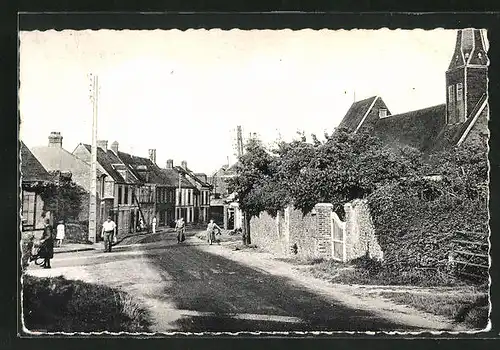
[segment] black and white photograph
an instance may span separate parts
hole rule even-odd
[[[21,271],[20,312],[23,333],[33,336],[66,334],[111,335],[339,334],[443,334],[481,333],[490,330],[489,121],[488,85],[489,43],[487,29],[466,27],[453,29],[334,29],[266,30],[226,29],[84,30],[19,30],[19,263]]]

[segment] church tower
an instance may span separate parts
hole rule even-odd
[[[486,49],[487,49],[483,30],[479,29],[469,28],[458,30],[455,49],[453,56],[446,74],[446,118],[447,124],[456,124],[461,123],[468,119],[478,103],[487,92],[487,75],[489,60],[487,56]]]

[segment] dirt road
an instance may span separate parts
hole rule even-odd
[[[265,254],[255,254],[244,251],[232,251],[222,246],[210,246],[195,237],[189,237],[185,243],[177,245],[173,234],[162,241],[139,245],[117,246],[112,253],[94,251],[62,254],[56,255],[51,271],[32,267],[28,273],[40,276],[52,276],[63,275],[68,278],[104,284],[125,290],[143,302],[151,312],[154,323],[153,332],[181,332],[294,331],[388,331],[453,330],[453,326],[446,320],[393,304],[388,301],[366,298],[357,295],[347,286],[334,286],[324,281],[300,274],[288,264],[267,258]]]

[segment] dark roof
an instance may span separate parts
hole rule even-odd
[[[72,173],[72,181],[84,188],[85,190],[90,191],[90,180],[89,176],[91,165],[61,147],[39,146],[31,149],[32,152],[35,156],[48,171],[68,171]],[[97,178],[102,175],[100,169],[97,169]]]
[[[148,158],[139,157],[122,152],[118,152],[118,156],[133,174],[141,181],[145,183],[151,183],[170,186],[171,188],[176,186],[166,174],[155,164]],[[150,174],[149,175],[149,179],[146,179],[146,171]],[[140,168],[143,168],[145,171],[141,171]]]
[[[179,181],[179,175],[180,173],[174,168],[170,169],[161,169],[161,170],[167,178],[169,183],[172,186],[178,187]],[[184,188],[195,188],[195,186],[183,176],[181,176],[181,187]]]
[[[49,182],[53,180],[52,176],[48,172],[42,165],[25,144],[21,140],[21,170],[22,182],[30,182],[47,181]]]
[[[211,185],[203,180],[192,171],[193,170],[188,169],[184,169],[183,167],[178,166],[174,167],[181,173],[182,173],[185,175],[187,175],[195,181],[202,186],[206,187],[210,187]],[[195,185],[194,182],[193,185]]]
[[[425,150],[432,146],[435,142],[437,137],[445,126],[446,104],[439,105],[427,108],[390,116],[377,120],[374,127],[375,136],[376,135],[388,143],[396,142],[408,145],[417,148],[421,150]]]
[[[372,96],[372,97],[362,100],[353,103],[340,123],[338,127],[347,129],[349,131],[354,131],[358,126],[362,120],[365,115],[369,112],[370,108],[377,98],[377,96]]]
[[[99,147],[97,147],[97,161],[104,169],[113,179],[115,181],[121,183],[135,183],[139,182],[132,178],[128,181],[124,181],[126,180],[120,175],[120,173],[112,166],[116,164],[120,164],[124,165],[122,161],[116,156],[112,150],[108,150],[106,151]],[[91,153],[91,145],[83,144],[84,147]],[[135,177],[135,175],[127,168],[128,173]]]
[[[469,127],[471,123],[475,122],[477,126],[478,118],[474,119],[479,112],[480,116],[485,108],[489,108],[487,102],[482,110],[481,107],[483,107],[483,103],[487,100],[487,96],[483,94],[483,97],[479,100],[477,104],[471,111],[468,118],[465,122],[460,124],[446,125],[437,136],[433,146],[428,149],[432,151],[438,151],[450,147],[456,146],[461,138]],[[487,120],[485,126],[487,130]]]

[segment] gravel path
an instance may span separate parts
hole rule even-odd
[[[233,251],[222,245],[209,246],[196,237],[189,237],[184,244],[177,245],[174,234],[159,242],[137,245],[117,246],[111,254],[97,251],[67,254],[55,257],[52,270],[33,268],[28,272],[38,276],[50,276],[63,275],[69,278],[104,284],[124,290],[145,304],[150,310],[154,325],[152,331],[157,332],[180,331],[184,332],[295,331],[415,331],[458,330],[447,320],[410,309],[383,299],[361,294],[352,287],[336,285],[302,274],[287,263],[274,260],[269,254],[246,251]]]

